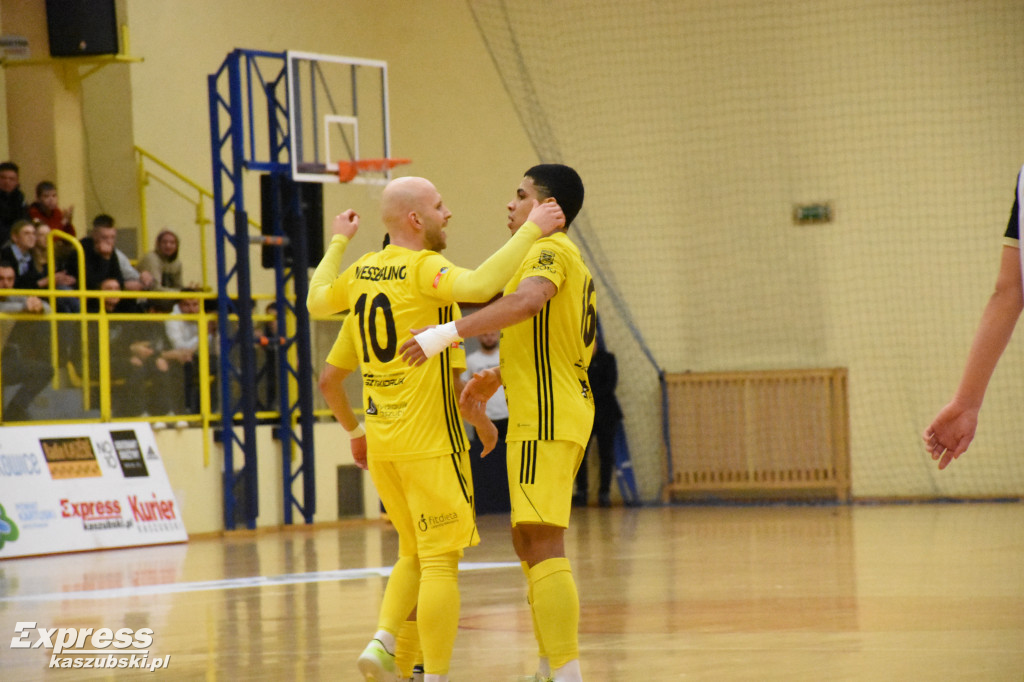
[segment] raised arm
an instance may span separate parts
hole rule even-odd
[[[307,299],[307,308],[312,315],[323,316],[334,314],[350,308],[346,289],[339,281],[339,273],[343,256],[352,237],[356,234],[359,224],[359,217],[354,210],[349,209],[335,217],[332,224],[333,237],[323,258],[316,268],[310,281]]]
[[[1000,357],[1008,344],[1024,305],[1024,296],[1019,249],[1004,245],[995,290],[987,304],[973,341],[959,386],[953,398],[938,414],[922,435],[933,460],[939,460],[939,468],[943,469],[967,450],[975,434],[979,413],[987,387]]]
[[[506,243],[475,270],[463,272],[453,284],[452,295],[456,301],[469,302],[485,302],[501,291],[514,274],[538,237],[548,236],[564,225],[565,219],[561,208],[553,200],[535,204],[526,221]]]

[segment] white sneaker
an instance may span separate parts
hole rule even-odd
[[[397,671],[394,654],[389,653],[378,639],[374,639],[367,646],[357,660],[357,667],[366,680],[372,680],[376,682],[398,682]]]
[[[174,425],[176,429],[182,429],[186,428],[190,425],[187,421],[183,420],[177,420]]]
[[[158,421],[153,423],[152,428],[155,430],[163,430],[167,428],[167,423],[162,421]]]

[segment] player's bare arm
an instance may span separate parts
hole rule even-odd
[[[960,384],[954,397],[938,414],[922,435],[927,450],[942,470],[967,450],[975,434],[978,417],[986,389],[1000,357],[1008,344],[1024,304],[1019,256],[1019,249],[1004,245],[995,289],[984,311],[970,351]]]
[[[332,223],[332,239],[323,258],[316,268],[310,280],[306,304],[310,314],[326,316],[348,309],[349,305],[344,287],[334,285],[338,279],[342,258],[352,237],[356,234],[359,224],[359,216],[354,210],[349,209],[333,217]]]
[[[460,398],[459,410],[462,418],[476,429],[477,435],[483,447],[480,456],[483,457],[493,450],[497,443],[498,431],[492,420],[486,414],[486,401],[482,404],[468,403],[464,406]],[[458,372],[453,371],[453,383],[457,392],[461,395],[464,391],[465,385]]]
[[[554,283],[544,277],[527,277],[521,281],[516,291],[472,314],[447,325],[410,331],[415,335],[400,347],[401,356],[411,365],[419,365],[451,343],[459,339],[499,330],[535,316],[558,291]]]
[[[501,377],[500,368],[496,367],[475,373],[462,389],[460,393],[460,409],[485,409],[488,402],[501,385]]]
[[[350,436],[350,444],[353,458],[357,466],[363,469],[367,469],[367,447],[365,434],[358,420],[353,412],[342,382],[352,372],[339,368],[327,363],[324,367],[319,380],[319,388],[336,419]]]

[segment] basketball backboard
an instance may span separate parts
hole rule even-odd
[[[383,61],[301,52],[287,51],[291,173],[294,180],[302,182],[339,182],[339,164],[391,158],[387,77],[387,63]],[[391,179],[391,163],[359,163],[357,174],[345,181],[363,184],[385,184]],[[343,167],[342,180],[347,175]]]

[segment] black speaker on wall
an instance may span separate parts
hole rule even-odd
[[[118,44],[115,0],[46,0],[46,13],[51,57],[62,57],[118,54]]]
[[[307,267],[315,267],[324,256],[323,187],[322,183],[298,182],[284,176],[278,176],[277,202],[281,215],[283,231],[293,245],[301,232],[306,235],[308,260]],[[273,186],[273,179],[268,173],[260,176],[262,233],[270,236],[274,217],[272,208]],[[273,254],[275,249],[280,247],[264,246],[261,253],[261,261],[264,268],[274,268]],[[284,248],[285,264],[294,265],[294,248],[290,244]],[[295,202],[297,198],[301,211],[301,216],[297,215]]]

